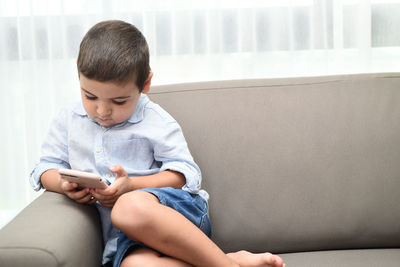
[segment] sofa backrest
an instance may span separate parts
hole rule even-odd
[[[202,170],[204,188],[210,193],[210,210],[214,239],[226,252],[241,249],[254,251],[289,252],[330,249],[393,247],[400,247],[400,74],[392,73],[280,79],[224,81],[160,86],[153,87],[150,98],[165,108],[181,125],[194,158]]]

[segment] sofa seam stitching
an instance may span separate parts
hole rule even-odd
[[[260,85],[241,86],[237,86],[229,87],[231,86],[219,87],[206,88],[190,89],[175,90],[169,91],[155,92],[151,92],[147,95],[171,94],[172,93],[191,92],[202,91],[223,90],[245,89],[256,88],[280,87],[289,87],[305,85],[317,85],[322,84],[333,83],[343,81],[352,81],[350,80],[337,79],[335,80],[324,81],[318,82],[300,83],[286,84],[282,84]],[[373,77],[379,79],[383,79],[400,78],[400,76],[384,76],[380,77]],[[174,86],[172,85],[166,85],[169,86]]]
[[[276,87],[294,86],[303,85],[322,84],[341,81],[343,80],[332,80],[332,81],[313,83],[305,83],[285,84],[279,84],[263,85],[243,86],[235,86],[231,87],[229,86],[223,87],[203,88],[195,89],[191,89],[175,90],[171,91],[155,92],[149,93],[149,95],[166,94],[174,93],[179,92],[189,92],[202,91],[223,90],[245,89],[255,88]]]

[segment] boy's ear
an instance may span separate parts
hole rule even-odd
[[[150,91],[152,76],[153,78],[153,72],[150,72],[147,79],[144,84],[143,88],[142,93],[146,94]]]

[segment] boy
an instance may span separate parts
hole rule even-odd
[[[96,205],[101,217],[105,247],[102,263],[107,266],[283,266],[282,258],[269,253],[254,254],[244,251],[225,254],[209,239],[211,232],[207,206],[208,194],[200,188],[201,174],[189,151],[181,130],[176,121],[160,107],[149,100],[145,94],[149,92],[153,74],[150,70],[148,46],[144,37],[133,25],[120,21],[104,21],[91,28],[81,42],[77,65],[80,81],[82,103],[62,109],[51,125],[48,135],[42,147],[43,155],[31,175],[30,181],[35,190],[42,188],[64,194],[79,203]],[[78,189],[78,185],[61,179],[57,170],[61,168],[68,168],[92,172],[101,175],[110,186],[106,189]]]

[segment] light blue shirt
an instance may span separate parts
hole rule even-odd
[[[168,169],[182,173],[186,179],[186,183],[182,189],[194,194],[198,194],[208,201],[208,193],[201,189],[201,173],[199,168],[193,160],[180,127],[176,121],[164,110],[158,105],[149,100],[147,96],[142,93],[134,113],[126,122],[110,127],[103,127],[89,117],[81,103],[68,106],[62,109],[52,122],[47,136],[42,146],[42,155],[39,162],[31,173],[30,182],[36,192],[43,187],[40,180],[41,174],[50,169],[69,168],[99,174],[109,184],[115,180],[115,175],[108,168],[117,164],[121,165],[130,176],[144,176],[158,173]],[[110,214],[112,209],[102,206],[98,201],[96,205],[101,217],[104,241],[106,245],[103,257],[103,264],[111,260],[113,255],[115,254],[119,232],[111,223]]]

